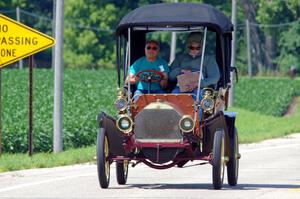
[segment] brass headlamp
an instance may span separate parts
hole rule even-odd
[[[116,120],[116,124],[117,128],[125,134],[129,134],[132,131],[133,127],[133,122],[131,118],[126,114],[121,114],[123,115],[119,115],[118,119]]]
[[[193,131],[193,130],[195,127],[195,123],[193,119],[190,115],[185,115],[180,119],[179,123],[179,127],[180,129],[183,133],[187,133]]]
[[[204,88],[206,89],[203,89],[203,96],[201,101],[201,105],[202,109],[206,112],[212,111],[214,107],[215,102],[214,99],[213,93],[214,93],[213,89],[208,88]]]

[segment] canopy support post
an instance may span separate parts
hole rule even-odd
[[[196,110],[199,109],[198,106],[200,102],[199,98],[200,96],[201,85],[202,75],[203,64],[204,60],[204,56],[206,44],[207,27],[205,27],[204,32],[204,37],[202,47],[201,61],[200,66],[200,72],[198,82],[197,93],[196,102],[196,106],[197,106]],[[197,111],[195,111],[194,116],[194,121],[195,119],[196,121]]]

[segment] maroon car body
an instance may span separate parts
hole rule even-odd
[[[108,188],[110,179],[110,165],[116,161],[117,178],[118,184],[125,184],[128,176],[128,165],[132,164],[133,168],[136,164],[143,163],[155,169],[166,169],[174,166],[183,167],[189,161],[199,161],[199,164],[211,164],[213,168],[212,176],[214,189],[221,189],[223,182],[225,167],[227,167],[228,183],[232,186],[237,185],[238,175],[238,165],[239,158],[237,130],[235,126],[236,113],[226,112],[228,98],[228,93],[230,86],[230,71],[237,68],[231,66],[231,42],[233,27],[229,19],[222,13],[209,5],[189,3],[170,3],[168,4],[157,4],[145,6],[132,11],[122,19],[116,31],[117,44],[118,88],[117,99],[115,103],[118,113],[116,118],[101,112],[98,116],[99,130],[97,138],[97,160],[99,183],[102,188]],[[133,90],[132,85],[124,83],[131,64],[142,55],[147,33],[159,30],[168,31],[187,31],[202,30],[206,34],[208,30],[215,33],[215,53],[221,77],[217,84],[198,92],[202,100],[196,100],[192,94],[174,94],[170,93],[160,94],[143,94],[135,101],[132,96]],[[200,111],[203,111],[200,119]]]

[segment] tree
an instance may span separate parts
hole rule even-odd
[[[259,0],[258,3],[257,14],[256,18],[259,23],[264,24],[278,24],[290,21],[291,19],[291,13],[284,1],[267,1]],[[275,71],[277,70],[277,65],[275,61],[278,54],[278,41],[280,37],[280,32],[284,31],[284,29],[277,26],[271,27],[267,26],[265,27],[261,27],[261,29],[264,33],[263,41],[264,57],[264,63],[266,71],[267,69]]]
[[[89,68],[108,67],[112,67],[113,63],[113,54],[114,56],[113,43],[114,39],[113,32],[111,28],[116,20],[116,7],[112,4],[101,5],[102,3],[97,3],[93,2],[87,3],[83,0],[67,0],[65,3],[65,29],[64,50],[65,54],[64,58],[66,66],[72,68]]]
[[[253,42],[253,50],[255,59],[253,60],[255,61],[254,65],[255,67],[256,65],[258,74],[261,74],[262,72],[263,67],[262,48],[261,43],[259,42],[261,39],[261,35],[260,30],[258,27],[254,27],[250,30],[252,30],[251,35],[251,40],[256,42]],[[250,21],[248,22],[257,23],[256,18],[256,7],[255,2],[254,2],[251,0],[241,0],[241,5],[246,15],[246,18]]]
[[[262,28],[264,35],[264,46],[265,64],[269,69],[274,70],[280,69],[284,74],[292,65],[297,66],[300,60],[298,56],[300,52],[300,19],[299,21],[300,13],[300,2],[296,0],[284,1],[269,1],[259,0],[258,3],[259,5],[257,9],[257,16],[256,18],[259,23],[266,24],[278,24],[274,26],[269,26]],[[297,22],[291,23],[293,21]]]

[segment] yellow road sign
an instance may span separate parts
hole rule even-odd
[[[0,68],[1,68],[12,63],[36,53],[44,50],[54,45],[55,44],[55,40],[49,36],[46,35],[25,25],[18,22],[5,16],[0,14]]]

